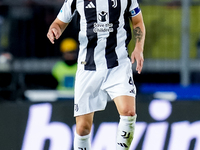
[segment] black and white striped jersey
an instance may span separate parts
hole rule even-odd
[[[129,17],[132,17],[136,15],[140,12],[139,6],[137,0],[65,0],[65,1],[57,17],[61,22],[69,23],[76,11],[77,11],[80,16],[80,25],[79,40],[80,44],[79,49],[78,64],[78,68],[83,68],[86,70],[93,70],[106,69],[112,68],[119,65],[128,59],[127,46],[131,38],[131,32],[129,22]]]

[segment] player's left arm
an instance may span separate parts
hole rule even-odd
[[[136,70],[139,74],[141,73],[143,66],[144,59],[143,54],[144,45],[145,37],[145,26],[143,20],[142,12],[139,13],[139,14],[131,18],[131,20],[133,28],[133,32],[135,40],[135,47],[133,53],[132,51],[131,58],[133,64],[135,61],[135,59],[137,63]]]

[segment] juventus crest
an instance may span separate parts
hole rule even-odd
[[[112,5],[113,8],[116,8],[117,6],[117,0],[111,0],[113,4]]]

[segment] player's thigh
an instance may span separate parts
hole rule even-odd
[[[82,135],[80,136],[88,135],[90,133],[93,122],[94,112],[88,114],[77,116],[76,119],[76,130],[77,134]]]
[[[115,98],[114,99],[115,104],[120,115],[125,116],[134,116],[136,113],[135,98],[136,97],[129,96],[123,95],[125,96],[119,96]]]

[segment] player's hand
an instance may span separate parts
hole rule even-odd
[[[50,40],[53,45],[55,43],[55,39],[58,39],[60,37],[61,33],[60,31],[55,28],[50,28],[47,34],[48,39]]]
[[[136,66],[136,70],[138,73],[139,75],[141,73],[143,66],[144,59],[143,54],[143,52],[137,49],[136,49],[132,52],[131,59],[132,63],[134,63],[136,59],[137,65]]]

